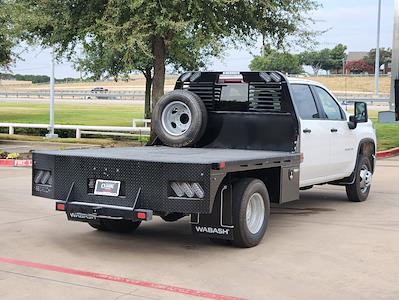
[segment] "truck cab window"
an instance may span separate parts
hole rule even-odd
[[[298,109],[300,117],[303,119],[318,119],[320,118],[313,95],[308,85],[300,84],[293,84],[292,89],[294,100]]]
[[[315,90],[319,98],[323,108],[326,115],[329,120],[343,120],[343,114],[339,106],[329,93],[322,88],[315,86]]]

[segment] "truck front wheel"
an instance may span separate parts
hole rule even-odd
[[[134,222],[127,220],[110,220],[102,219],[98,221],[100,222],[89,222],[89,225],[94,228],[101,231],[107,231],[121,233],[130,233],[134,231],[138,228],[142,221]]]
[[[233,213],[234,235],[233,245],[240,247],[247,248],[255,246],[262,240],[267,228],[270,211],[270,206],[269,195],[266,187],[261,180],[252,178],[245,178],[233,185]]]
[[[361,202],[366,200],[369,194],[372,181],[372,169],[370,159],[366,156],[361,156],[359,159],[358,164],[355,171],[356,175],[354,182],[350,185],[346,185],[346,190],[347,196],[350,201],[357,202]]]

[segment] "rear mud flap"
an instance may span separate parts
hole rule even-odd
[[[210,214],[191,214],[191,227],[194,234],[210,238],[215,238],[219,239],[232,240],[234,239],[232,211],[232,185],[221,185],[221,187],[217,193],[213,206],[212,213]]]

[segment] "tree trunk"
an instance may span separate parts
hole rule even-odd
[[[146,119],[150,119],[151,117],[151,96],[152,78],[151,68],[148,68],[142,71],[144,75],[146,80],[145,95],[145,111],[144,116]]]
[[[162,97],[164,93],[165,75],[166,48],[165,42],[164,38],[160,37],[155,37],[153,41],[153,47],[152,52],[154,59],[154,74],[153,78],[152,101],[152,108],[156,104],[160,97]]]

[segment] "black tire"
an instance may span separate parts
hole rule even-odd
[[[174,147],[184,147],[193,145],[201,138],[205,131],[207,124],[207,111],[205,105],[198,95],[185,90],[175,90],[160,98],[154,108],[152,119],[153,129],[158,138],[166,145]],[[163,126],[168,122],[162,122],[162,117],[165,110],[172,102],[178,103],[182,103],[187,106],[189,111],[191,114],[191,119],[184,113],[178,118],[182,123],[187,124],[187,122],[191,121],[189,127],[180,133],[171,134],[167,127]],[[171,120],[169,125],[176,128],[176,123]],[[181,120],[184,115],[185,117],[185,122]]]
[[[266,187],[261,180],[252,178],[245,178],[233,185],[233,213],[234,235],[233,245],[240,247],[247,248],[256,246],[262,239],[266,231],[270,213],[270,206],[269,195]],[[258,231],[254,233],[250,231],[247,223],[246,216],[248,207],[248,203],[251,197],[256,194],[259,194],[263,200],[264,210],[264,218]]]
[[[361,202],[365,201],[368,197],[370,190],[371,186],[371,182],[365,189],[364,183],[364,180],[362,183],[361,172],[361,171],[365,169],[365,168],[370,172],[372,172],[372,166],[369,157],[365,156],[360,156],[355,171],[356,173],[354,183],[346,186],[346,191],[348,199],[353,202]]]
[[[134,222],[127,220],[112,220],[102,219],[97,223],[89,222],[89,225],[94,228],[101,231],[106,231],[120,233],[130,233],[134,231],[138,228],[141,223],[141,221]]]

